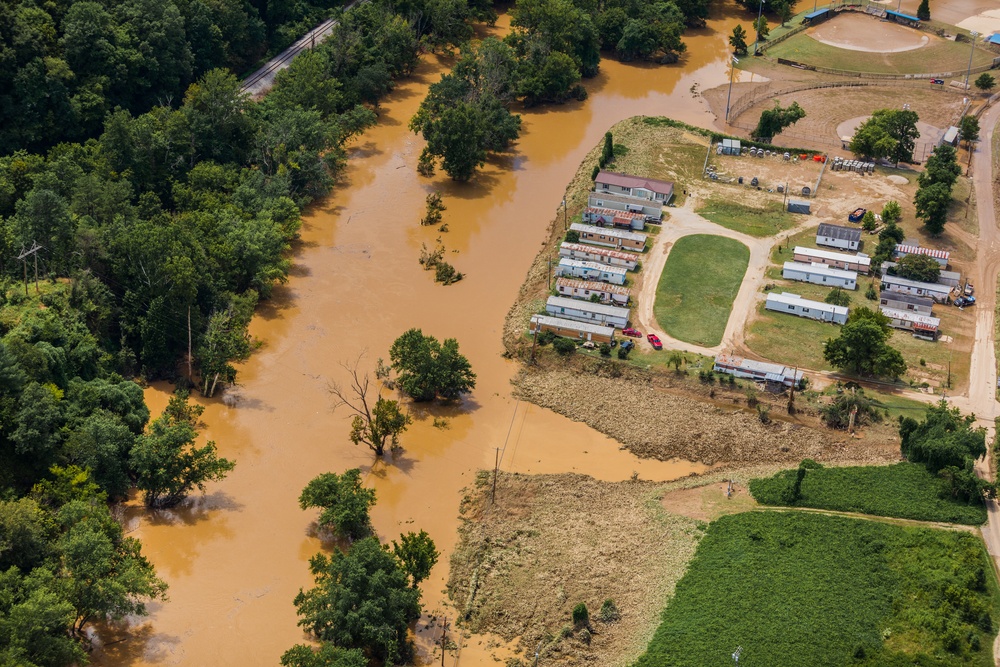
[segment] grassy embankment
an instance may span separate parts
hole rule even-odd
[[[992,665],[993,618],[997,611],[997,583],[982,542],[972,533],[905,527],[879,522],[807,513],[751,512],[723,517],[711,524],[674,596],[664,611],[660,626],[637,667],[668,665],[723,665],[737,646],[742,646],[741,663],[790,667],[820,665]]]
[[[773,59],[782,58],[806,64],[854,72],[907,74],[966,70],[969,61],[970,49],[969,44],[935,38],[928,46],[911,50],[892,53],[871,53],[839,48],[818,41],[804,33],[799,33],[766,50],[767,57]],[[991,55],[982,49],[975,49],[971,66],[976,67],[990,64]]]
[[[759,238],[769,237],[791,228],[797,223],[794,215],[785,211],[782,204],[777,201],[768,201],[763,208],[755,208],[724,200],[717,197],[711,197],[703,205],[698,208],[696,212],[711,222],[735,231]]]
[[[656,320],[667,333],[680,340],[706,346],[714,346],[721,342],[735,297],[739,291],[749,260],[749,249],[740,242],[723,237],[702,234],[682,237],[671,249],[659,281],[654,309]]]
[[[987,516],[985,506],[960,503],[941,495],[942,483],[922,465],[904,462],[889,466],[831,467],[809,469],[802,482],[800,499],[793,506],[841,511],[856,512],[881,516],[928,521],[980,525],[986,521]],[[782,471],[769,478],[755,479],[750,482],[750,491],[758,503],[769,505],[789,505],[782,496],[795,480],[797,471],[792,469]]]

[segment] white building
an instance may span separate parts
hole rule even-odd
[[[570,229],[578,233],[581,241],[598,245],[606,246],[621,250],[622,249],[640,251],[644,250],[647,236],[640,233],[612,228],[574,223],[570,225]]]
[[[530,317],[529,333],[549,331],[563,337],[600,343],[610,343],[614,340],[615,327],[592,323],[579,322],[557,317],[535,314]]]
[[[596,280],[622,286],[625,282],[627,270],[623,267],[611,266],[600,263],[569,259],[564,257],[560,259],[556,272],[556,276],[572,277],[587,280]]]
[[[662,219],[662,204],[645,198],[634,197],[622,194],[613,194],[609,192],[591,192],[588,196],[588,207],[603,208],[640,213],[652,221],[658,221]]]
[[[904,243],[896,246],[893,252],[893,258],[898,260],[900,258],[911,254],[924,255],[933,258],[943,268],[947,267],[950,257],[950,253],[942,250],[923,248],[916,244]]]
[[[765,305],[767,310],[792,314],[811,319],[838,324],[843,324],[847,323],[849,308],[830,304],[822,302],[805,299],[798,295],[790,293],[768,293]]]
[[[793,280],[853,290],[857,288],[857,272],[831,268],[823,264],[817,263],[808,264],[796,262],[785,262],[783,266],[783,278]]]
[[[816,238],[817,245],[855,251],[859,250],[861,241],[861,231],[858,229],[840,226],[827,223],[821,223],[818,228]]]
[[[881,306],[880,311],[890,319],[890,325],[895,328],[922,333],[931,337],[936,337],[940,324],[940,319],[932,316],[916,313],[912,311],[900,310]]]
[[[629,309],[615,306],[563,297],[549,296],[546,305],[546,311],[549,315],[572,320],[613,326],[619,328],[624,328],[628,326],[630,313]]]
[[[599,282],[562,278],[556,280],[556,288],[560,295],[573,298],[590,300],[596,293],[603,303],[626,306],[630,298],[630,290],[625,287]]]
[[[863,274],[868,274],[871,267],[871,258],[863,254],[853,254],[841,253],[827,250],[796,246],[793,252],[794,261],[804,263],[821,263],[833,268],[856,271]]]
[[[931,315],[934,302],[931,298],[922,297],[898,292],[886,291],[881,291],[880,298],[880,305],[892,309],[907,311],[911,311],[920,314]]]
[[[625,252],[602,247],[596,247],[591,245],[563,242],[560,246],[559,256],[576,260],[598,262],[604,264],[623,267],[629,270],[636,270],[641,257],[637,254]]]
[[[744,378],[788,387],[798,384],[804,376],[803,372],[783,365],[746,359],[738,356],[723,353],[718,355],[715,359],[713,370],[729,374],[739,378]]]
[[[914,281],[899,277],[886,274],[881,278],[881,290],[917,296],[928,297],[939,303],[947,302],[952,290],[950,286],[937,283],[929,283]]]

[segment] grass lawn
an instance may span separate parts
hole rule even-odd
[[[987,515],[984,505],[971,505],[940,497],[941,480],[929,473],[924,465],[904,462],[889,466],[840,467],[808,469],[801,486],[801,498],[793,505],[804,507],[855,512],[891,517],[974,525],[981,525],[986,521]],[[771,478],[755,479],[750,482],[750,492],[759,503],[770,505],[788,505],[781,496],[795,481],[797,470],[792,469],[779,472]]]
[[[807,64],[848,71],[910,74],[966,70],[969,61],[970,46],[966,43],[935,39],[926,47],[894,53],[873,53],[844,49],[822,43],[803,33],[799,33],[767,50],[767,57],[772,59],[783,58]],[[972,66],[988,65],[991,61],[990,55],[982,49],[975,49]]]
[[[797,220],[794,215],[785,211],[779,202],[769,202],[765,208],[754,208],[733,202],[729,202],[713,196],[695,211],[708,220],[726,228],[756,237],[769,237],[794,226]]]
[[[751,512],[722,517],[711,524],[675,594],[663,613],[661,624],[636,667],[731,665],[729,655],[741,645],[741,664],[791,667],[823,665],[991,665],[992,619],[996,617],[997,583],[982,542],[972,533],[905,527],[888,523],[794,512]]]
[[[670,251],[657,288],[654,315],[663,330],[677,339],[705,346],[714,346],[721,342],[729,317],[732,305],[741,285],[749,260],[749,248],[736,240],[712,235],[693,235],[680,238]]]

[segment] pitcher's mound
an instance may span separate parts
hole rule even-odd
[[[880,20],[870,15],[854,13],[843,13],[806,31],[806,34],[819,42],[842,49],[882,53],[892,53],[917,49],[927,45],[931,38],[917,30],[894,23]]]

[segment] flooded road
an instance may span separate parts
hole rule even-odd
[[[605,59],[599,76],[587,82],[589,100],[524,113],[522,135],[512,154],[490,162],[473,183],[457,186],[442,176],[424,180],[414,169],[423,142],[405,128],[428,88],[450,64],[431,56],[382,105],[379,125],[357,140],[343,184],[305,218],[291,278],[259,312],[250,330],[264,345],[240,371],[240,402],[231,408],[218,401],[208,402],[205,435],[238,464],[228,478],[177,511],[153,514],[133,509],[132,528],[169,587],[170,601],[154,606],[147,623],[94,657],[98,665],[276,665],[282,652],[304,639],[291,601],[301,587],[311,585],[307,559],[325,547],[311,530],[316,511],[301,512],[296,501],[303,486],[318,473],[360,467],[379,498],[371,516],[380,538],[390,541],[404,531],[426,529],[444,554],[423,589],[427,612],[442,611],[448,557],[454,546],[461,489],[473,481],[476,470],[493,467],[497,447],[502,451],[501,469],[534,473],[577,472],[608,480],[628,479],[636,471],[644,479],[669,480],[704,470],[700,463],[640,461],[604,435],[538,407],[514,401],[509,383],[517,365],[502,358],[502,323],[579,161],[615,121],[634,115],[664,115],[708,127],[713,121],[705,103],[690,91],[696,82],[702,90],[727,82],[726,37],[739,16],[747,28],[751,19],[728,3],[705,29],[687,33],[688,54],[680,67],[625,65]],[[372,455],[348,441],[349,420],[343,410],[334,412],[328,385],[347,379],[341,364],[361,357],[362,368],[372,369],[398,335],[413,326],[439,338],[455,337],[479,378],[471,398],[458,407],[413,406],[414,423],[400,441],[406,450],[389,465],[372,466]],[[422,242],[431,246],[439,235],[447,249],[446,258],[467,278],[443,288],[417,262]],[[436,188],[443,192],[449,233],[419,226],[426,194]],[[493,664],[485,650],[471,646],[462,650],[462,665]],[[168,387],[154,387],[146,395],[155,416],[163,408]],[[420,646],[425,663],[430,649]]]

